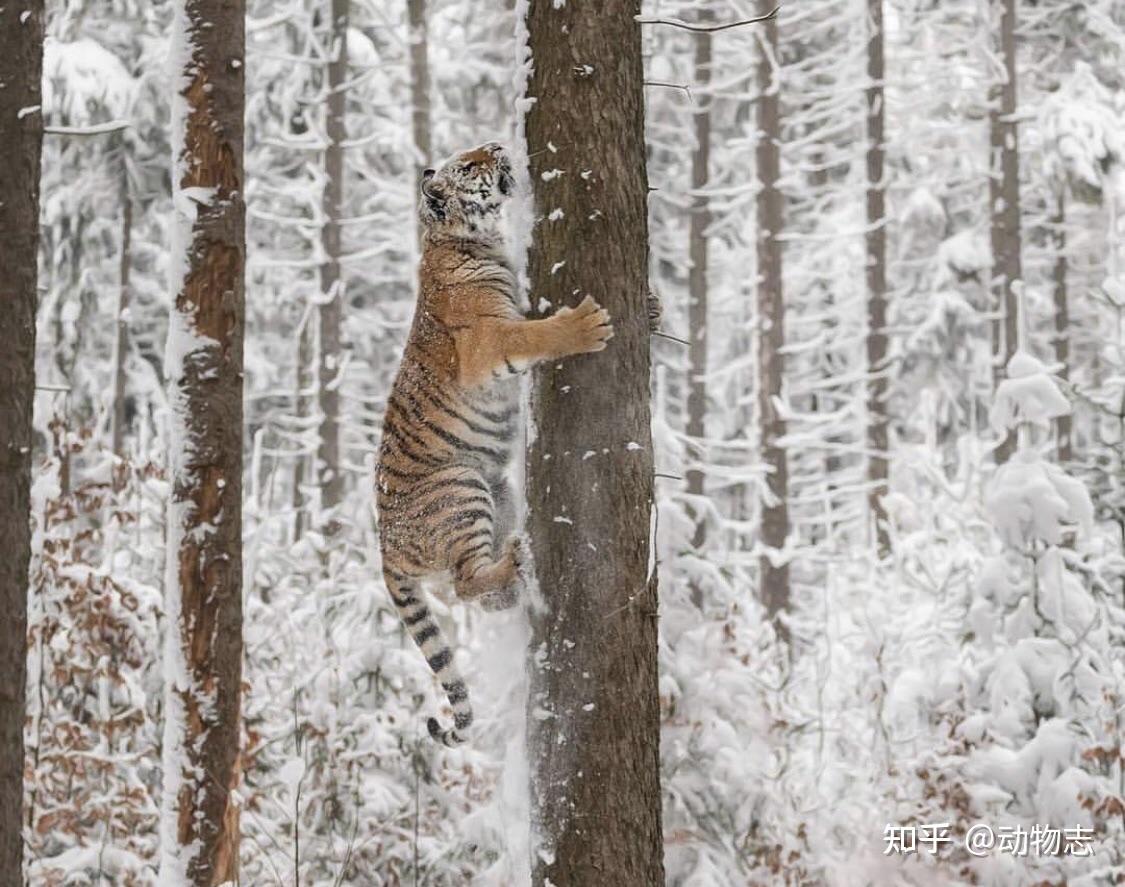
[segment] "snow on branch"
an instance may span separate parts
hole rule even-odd
[[[710,26],[694,24],[675,19],[648,18],[637,16],[636,21],[640,24],[661,24],[695,32],[711,33],[767,21],[777,16],[781,6],[777,6],[768,13],[754,18]]]
[[[111,134],[131,128],[131,122],[127,120],[114,120],[87,126],[57,126],[49,125],[42,128],[45,134],[55,135],[88,136]]]

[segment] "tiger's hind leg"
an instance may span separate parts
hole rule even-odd
[[[465,600],[477,600],[489,609],[500,609],[514,604],[518,596],[518,588],[520,581],[520,569],[524,560],[522,540],[514,535],[508,539],[499,558],[494,560],[488,555],[481,555],[454,572],[454,590],[458,597]]]
[[[486,509],[476,508],[469,516],[469,523],[455,539],[449,554],[456,596],[465,600],[476,600],[494,610],[497,603],[504,603],[508,606],[515,602],[520,580],[520,568],[525,558],[520,538],[511,536],[497,549],[495,542],[495,507]]]
[[[493,556],[496,560],[502,557],[504,547],[515,533],[517,519],[514,490],[506,478],[502,478],[490,484],[494,506],[494,528]],[[481,607],[487,611],[498,611],[508,609],[516,605],[519,599],[520,588],[523,584],[523,578],[521,574],[522,556],[528,554],[522,542],[517,542],[518,550],[516,569],[518,579],[501,590],[482,594],[479,600]]]

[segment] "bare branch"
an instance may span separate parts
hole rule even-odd
[[[637,17],[636,21],[640,24],[658,24],[671,26],[694,32],[711,33],[748,25],[764,22],[777,16],[781,6],[777,6],[767,14],[758,17],[712,26],[697,25],[676,19],[666,19]]]
[[[645,86],[669,88],[683,91],[687,96],[690,101],[694,102],[691,91],[688,85],[662,81],[645,80],[644,83]]]
[[[685,346],[690,346],[689,342],[683,339],[658,331],[652,331],[651,335],[667,339],[678,343]]]

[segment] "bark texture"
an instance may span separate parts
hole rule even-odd
[[[124,456],[125,427],[127,423],[126,396],[129,341],[128,312],[130,301],[131,246],[133,218],[133,206],[129,185],[127,162],[127,150],[123,144],[119,147],[121,159],[121,171],[120,194],[122,210],[121,233],[122,242],[119,269],[119,293],[116,317],[116,335],[114,347],[114,358],[113,411],[111,443],[113,453],[120,458]]]
[[[428,33],[426,0],[408,0],[408,14],[411,44],[412,133],[416,152],[414,183],[420,182],[422,171],[431,164],[432,156],[430,74],[428,56]]]
[[[999,54],[1004,67],[1004,80],[993,88],[990,128],[991,157],[990,176],[992,272],[993,307],[1001,316],[993,325],[994,373],[997,381],[1004,378],[1006,364],[1018,347],[1018,317],[1016,289],[1022,281],[1020,208],[1018,123],[1016,119],[1017,99],[1016,30],[1017,25],[1016,0],[990,0],[993,10],[999,9]],[[1015,447],[1015,435],[1010,433],[995,453],[998,464],[1007,461]]]
[[[527,91],[531,102],[525,121],[537,218],[529,262],[530,304],[575,305],[590,294],[612,314],[616,335],[604,352],[541,365],[532,378],[532,433],[527,465],[528,531],[546,610],[532,614],[529,758],[532,775],[532,817],[539,844],[532,860],[535,885],[653,887],[663,884],[657,671],[657,584],[649,565],[653,477],[649,398],[647,187],[639,0],[598,5],[532,0],[527,19],[533,68]]]
[[[1064,192],[1057,196],[1056,211],[1051,220],[1054,231],[1055,249],[1055,259],[1052,271],[1052,287],[1054,307],[1055,335],[1054,344],[1055,360],[1060,366],[1059,377],[1064,381],[1069,380],[1069,332],[1068,267],[1066,225],[1066,202]],[[1067,414],[1057,418],[1057,457],[1060,464],[1065,465],[1073,459],[1072,426],[1072,416]]]
[[[165,773],[161,884],[217,885],[238,880],[239,813],[232,794],[239,782],[242,589],[241,532],[243,389],[244,267],[245,258],[243,148],[244,78],[244,5],[230,0],[186,0],[175,12],[184,31],[175,30],[174,54],[183,59],[182,88],[173,104],[175,171],[173,186],[184,272],[170,321],[167,361],[170,401],[172,405],[170,466],[172,486],[168,530]]]
[[[781,444],[786,428],[784,419],[775,406],[781,395],[784,372],[783,349],[785,342],[781,231],[784,223],[784,201],[779,187],[780,169],[780,85],[772,59],[777,58],[778,34],[776,18],[763,23],[762,38],[768,50],[760,50],[757,68],[760,95],[757,105],[758,142],[756,152],[759,193],[757,199],[758,325],[758,410],[761,453],[768,472],[768,494],[761,503],[760,533],[763,545],[777,552],[783,548],[789,532],[787,455]],[[781,616],[788,608],[790,596],[789,566],[787,562],[775,562],[767,554],[760,558],[760,593],[769,617],[774,620],[779,636],[786,638],[788,633]],[[772,7],[771,2],[761,2],[760,14],[768,13]]]
[[[4,314],[0,326],[0,614],[0,850],[0,884],[22,885],[22,823],[28,572],[31,546],[30,499],[35,352],[40,153],[42,140],[41,89],[44,14],[41,0],[16,0],[0,6],[0,146],[4,159],[4,173],[0,177],[0,301]]]
[[[689,333],[690,339],[686,434],[695,441],[702,442],[705,437],[707,405],[706,376],[708,361],[708,245],[707,230],[711,221],[708,198],[698,193],[708,185],[711,144],[711,106],[713,99],[706,94],[711,76],[712,54],[712,36],[706,33],[695,34],[694,80],[702,102],[694,108],[693,120],[695,140],[691,171],[691,187],[695,191],[689,223]],[[688,494],[702,497],[704,490],[704,474],[697,469],[686,472],[686,485]],[[703,513],[697,509],[693,544],[700,549],[707,539]],[[708,9],[699,15],[699,23],[707,23],[712,18]],[[704,450],[702,443],[697,443],[699,454]]]
[[[882,557],[888,554],[891,546],[884,499],[887,492],[888,468],[887,365],[886,313],[887,309],[885,203],[884,92],[884,53],[883,0],[868,0],[868,25],[870,29],[868,44],[867,69],[869,84],[866,92],[868,149],[866,160],[868,185],[867,200],[866,271],[868,328],[867,343],[867,427],[869,507],[875,529],[877,550]]]
[[[341,358],[341,323],[343,300],[343,283],[340,265],[344,167],[344,143],[346,139],[347,33],[349,18],[349,0],[331,0],[330,60],[327,69],[325,180],[322,207],[324,218],[321,241],[324,258],[320,268],[320,285],[324,300],[319,312],[319,402],[321,417],[317,462],[323,509],[334,509],[343,499],[345,487],[341,464],[340,394],[337,382]]]

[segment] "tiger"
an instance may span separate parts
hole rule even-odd
[[[503,231],[502,216],[516,186],[509,152],[502,144],[491,142],[453,156],[438,169],[425,169],[420,180],[419,216],[422,233],[417,302],[402,358],[388,397],[376,467],[376,507],[384,582],[400,617],[445,692],[454,715],[453,727],[444,728],[434,716],[427,719],[428,734],[447,748],[464,743],[474,716],[465,682],[453,663],[453,654],[429,608],[421,583],[450,577],[456,597],[494,611],[516,605],[524,585],[529,551],[515,527],[515,498],[506,475],[516,446],[520,406],[519,375],[539,362],[602,351],[615,333],[608,313],[589,295],[575,308],[564,307],[543,319],[527,319],[519,308],[516,276]]]

